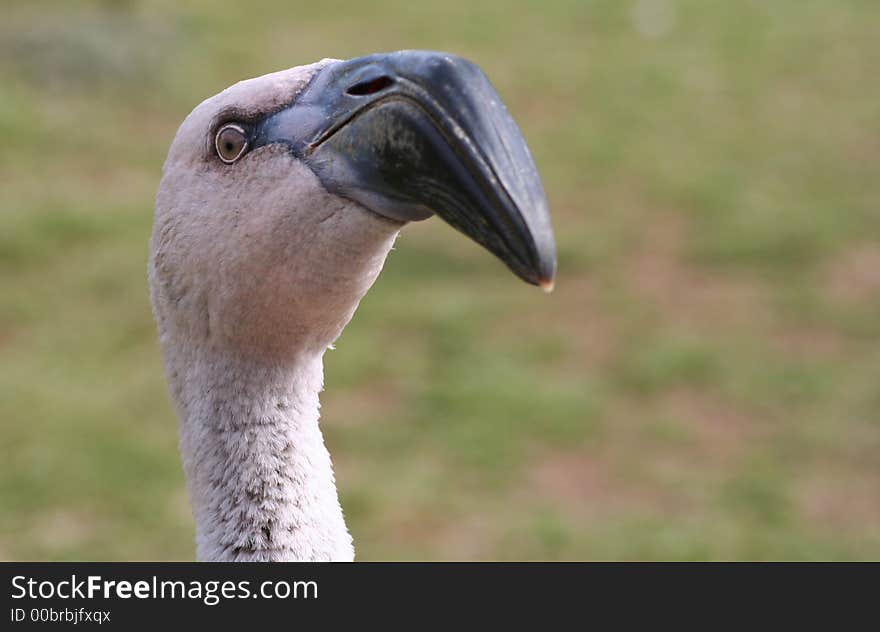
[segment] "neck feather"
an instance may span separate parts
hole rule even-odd
[[[239,358],[180,358],[179,371],[171,370],[172,388],[181,411],[181,450],[196,522],[197,557],[201,560],[234,561],[353,560],[354,553],[337,495],[330,458],[319,427],[319,395],[323,382],[322,353],[307,352],[283,366],[271,366]]]

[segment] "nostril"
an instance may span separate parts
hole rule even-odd
[[[355,96],[360,96],[374,94],[388,87],[394,83],[394,80],[390,77],[383,75],[383,76],[358,83],[347,90],[347,94]]]

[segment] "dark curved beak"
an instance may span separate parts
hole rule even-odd
[[[356,201],[378,214],[401,221],[421,220],[435,214],[495,254],[517,275],[531,283],[551,290],[556,270],[556,251],[546,198],[533,158],[520,131],[485,74],[471,62],[447,54],[419,51],[402,51],[333,63],[320,70],[292,105],[260,122],[254,130],[254,146],[284,141],[314,171],[329,191]]]

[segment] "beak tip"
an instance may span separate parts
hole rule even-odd
[[[551,277],[552,278],[541,278],[538,283],[539,287],[546,293],[548,294],[552,293],[555,287],[555,279]]]

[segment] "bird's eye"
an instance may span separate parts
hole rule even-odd
[[[236,124],[226,124],[218,130],[215,139],[215,148],[219,157],[224,163],[231,164],[240,158],[246,151],[248,144],[248,138],[243,128]]]

